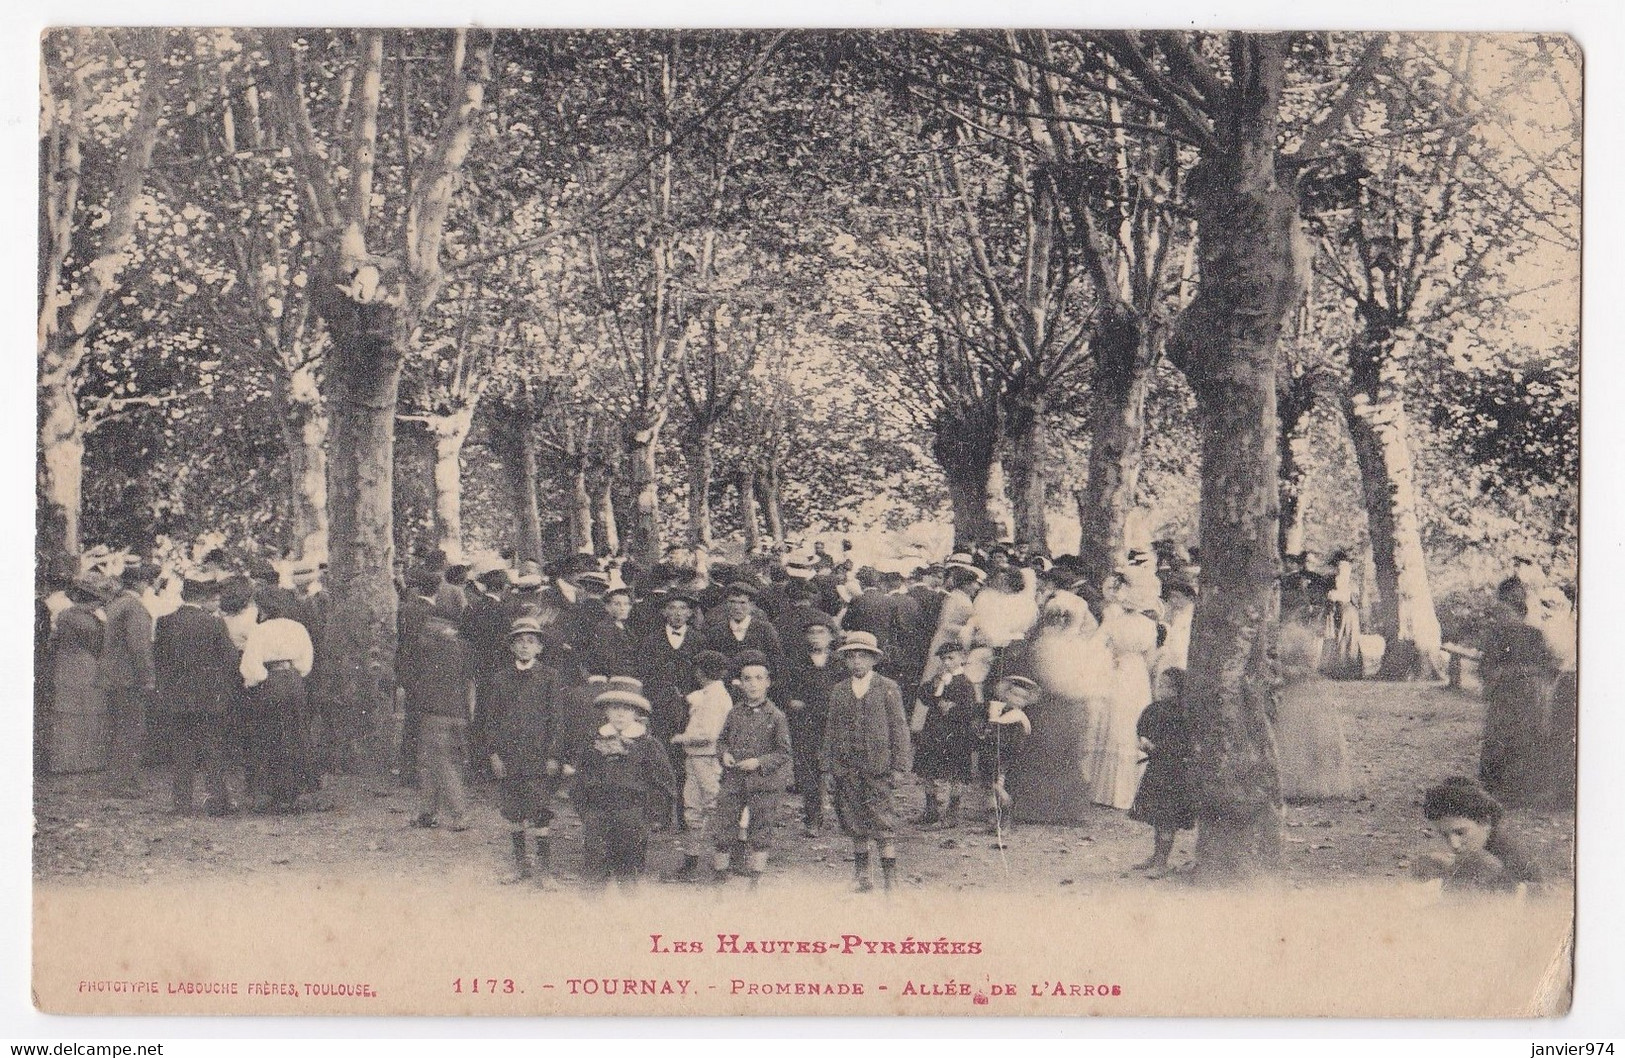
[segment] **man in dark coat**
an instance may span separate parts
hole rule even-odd
[[[881,586],[878,572],[870,567],[861,567],[856,576],[863,591],[850,601],[841,617],[842,632],[865,632],[873,635],[882,651],[889,651],[895,605],[894,598],[886,593]]]
[[[417,786],[417,759],[420,724],[420,716],[408,698],[401,677],[403,671],[402,664],[416,644],[437,604],[438,593],[444,584],[441,574],[429,567],[419,567],[407,572],[407,589],[401,596],[397,612],[397,692],[403,715],[398,766],[401,785],[412,788]],[[461,608],[461,601],[448,599],[445,604],[446,612]]]
[[[120,576],[121,590],[105,609],[106,622],[101,655],[98,661],[98,680],[106,692],[109,715],[109,791],[116,797],[137,797],[141,795],[139,772],[140,754],[149,703],[156,685],[152,648],[154,620],[138,593],[154,580],[155,571],[144,563],[127,566]]]
[[[222,762],[229,688],[237,681],[238,655],[224,621],[201,605],[218,592],[218,584],[189,579],[183,583],[181,607],[157,620],[152,648],[155,677],[154,711],[165,718],[173,768],[172,809],[176,815],[191,815],[196,771],[201,771],[209,794],[203,809],[210,815],[226,815],[235,808],[223,775]]]
[[[736,581],[727,587],[725,617],[709,624],[703,632],[701,648],[716,650],[736,665],[740,656],[748,651],[759,651],[768,657],[771,668],[782,668],[784,654],[781,639],[771,622],[753,605],[758,590],[746,581]]]
[[[635,654],[634,674],[642,681],[644,695],[652,707],[650,726],[653,736],[663,744],[670,746],[675,766],[683,763],[684,747],[671,745],[670,738],[685,729],[687,722],[687,704],[684,696],[697,687],[692,666],[700,637],[691,624],[694,608],[694,598],[682,590],[674,590],[666,594],[661,626],[643,639]]]
[[[802,799],[804,832],[810,837],[819,834],[823,822],[824,796],[818,756],[823,737],[830,691],[834,683],[846,676],[846,671],[831,648],[835,633],[835,621],[826,615],[819,614],[807,619],[803,628],[805,640],[801,649],[788,657],[779,697],[785,702],[791,740],[795,786]]]
[[[605,614],[593,628],[586,653],[588,671],[596,675],[634,675],[636,670],[638,642],[629,624],[632,608],[632,597],[629,589],[623,587],[607,592],[604,597]]]

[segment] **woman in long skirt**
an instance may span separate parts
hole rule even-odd
[[[1157,647],[1157,623],[1144,613],[1125,609],[1121,603],[1125,582],[1121,574],[1113,574],[1106,583],[1107,606],[1097,636],[1104,648],[1108,664],[1104,683],[1103,706],[1084,768],[1090,779],[1091,799],[1098,804],[1125,810],[1131,808],[1142,770],[1136,727],[1141,713],[1152,701],[1150,675]]]
[[[309,705],[304,682],[313,664],[313,648],[306,626],[284,615],[284,600],[269,592],[259,602],[261,620],[247,635],[240,668],[248,694],[248,751],[257,769],[260,786],[255,809],[289,813],[299,809],[299,795],[308,788],[310,748],[308,742]]]
[[[103,641],[103,622],[98,610],[101,600],[100,585],[94,578],[82,578],[66,590],[72,605],[57,616],[50,638],[50,654],[52,661],[52,710],[48,751],[50,770],[57,773],[96,771],[106,767],[108,707],[96,678],[98,658]]]

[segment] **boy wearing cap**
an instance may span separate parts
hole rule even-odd
[[[857,892],[871,891],[869,841],[877,843],[885,889],[894,888],[896,868],[896,815],[894,799],[896,785],[911,766],[912,752],[901,690],[893,680],[873,672],[882,654],[872,634],[857,631],[846,636],[839,650],[851,676],[832,687],[821,753],[822,770],[833,779],[835,807],[843,832],[852,839]]]
[[[959,642],[947,642],[937,651],[943,669],[934,680],[921,686],[909,728],[916,737],[915,772],[926,784],[924,813],[913,822],[920,826],[957,826],[963,788],[975,781],[974,756],[983,717],[980,689],[964,675],[966,652]]]
[[[724,681],[730,670],[729,662],[719,652],[701,651],[694,658],[693,669],[702,687],[686,695],[687,722],[684,730],[669,737],[670,743],[684,754],[683,816],[687,838],[679,838],[679,848],[683,855],[682,865],[668,877],[674,881],[691,881],[698,873],[700,857],[710,839],[710,821],[716,806],[722,771],[717,744],[733,703]]]
[[[491,770],[497,781],[500,814],[510,823],[517,882],[533,877],[526,838],[534,838],[536,867],[545,882],[551,869],[550,840],[551,805],[555,779],[560,770],[554,746],[554,704],[556,673],[541,663],[542,627],[535,618],[522,617],[513,622],[507,639],[512,661],[502,672],[487,678],[481,690],[480,707],[485,712],[484,723]]]
[[[467,801],[463,771],[467,758],[467,732],[474,706],[476,665],[468,645],[459,637],[456,610],[436,604],[411,650],[401,661],[401,681],[405,689],[406,709],[419,715],[418,775],[422,790],[422,810],[411,825],[428,829],[437,826],[440,808],[450,810],[452,831],[466,830]]]
[[[631,888],[644,871],[650,830],[668,820],[677,790],[667,751],[648,733],[649,702],[632,688],[634,680],[618,679],[594,698],[606,720],[577,760],[571,799],[583,822],[584,864],[587,881],[602,888],[612,878],[623,888]]]
[[[718,756],[723,769],[713,829],[715,882],[725,882],[730,868],[730,849],[736,841],[742,813],[749,808],[747,843],[750,849],[748,866],[753,888],[765,871],[778,799],[791,783],[792,746],[786,717],[768,697],[772,672],[769,656],[758,650],[745,650],[734,660],[739,701],[727,716],[717,742]]]

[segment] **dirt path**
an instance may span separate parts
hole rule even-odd
[[[493,885],[508,875],[509,839],[489,788],[476,789],[472,828],[461,834],[407,828],[417,806],[413,792],[350,777],[331,777],[326,787],[338,810],[290,817],[177,818],[167,814],[167,773],[146,774],[146,798],[130,801],[102,798],[94,776],[52,776],[37,787],[34,870],[37,881],[64,884],[177,882],[199,877],[308,875],[313,869],[337,874],[460,879],[474,885]],[[1424,787],[1450,774],[1473,774],[1483,710],[1479,699],[1431,685],[1323,682],[1292,690],[1322,698],[1341,710],[1356,774],[1365,786],[1363,799],[1287,806],[1285,872],[1296,885],[1402,876],[1428,835],[1419,807]],[[1149,852],[1150,830],[1119,812],[1095,807],[1077,827],[1022,825],[999,840],[970,823],[948,831],[909,831],[899,846],[903,872],[910,884],[959,889],[1098,887],[1140,878],[1127,869]],[[839,883],[850,869],[848,844],[833,830],[816,839],[803,837],[787,796],[770,873]],[[1574,815],[1570,812],[1512,814],[1507,821],[1539,851],[1552,878],[1572,878]],[[562,807],[555,837],[557,873],[568,882],[578,876],[581,830],[570,809]],[[649,864],[656,873],[676,860],[668,837],[656,835]],[[906,817],[919,813],[921,792],[914,786],[905,790]],[[1176,845],[1175,862],[1187,859],[1194,837],[1187,832]]]

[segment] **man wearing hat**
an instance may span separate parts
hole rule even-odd
[[[723,770],[713,824],[715,882],[725,882],[730,868],[730,851],[736,841],[743,812],[748,809],[747,843],[750,849],[748,868],[753,887],[765,871],[779,797],[791,785],[792,747],[787,720],[783,712],[767,697],[772,683],[772,660],[760,650],[746,649],[733,658],[739,701],[728,714],[717,742],[717,754]]]
[[[418,776],[422,791],[422,809],[411,825],[424,828],[437,827],[440,810],[449,810],[452,831],[466,830],[467,801],[463,771],[467,758],[468,725],[474,708],[476,663],[469,645],[460,638],[455,608],[437,603],[409,652],[399,661],[407,711],[420,717]]]
[[[964,552],[957,552],[949,557],[944,564],[946,583],[949,590],[943,601],[935,633],[929,646],[926,664],[921,676],[922,682],[933,680],[940,670],[939,650],[947,642],[956,641],[968,646],[967,628],[974,614],[974,600],[986,578],[986,574],[974,564],[972,556]]]
[[[844,833],[852,840],[857,891],[871,891],[869,842],[877,842],[885,889],[895,886],[896,860],[895,834],[896,828],[895,787],[912,765],[912,751],[901,691],[895,681],[873,672],[882,655],[874,636],[865,632],[848,633],[839,649],[851,678],[838,681],[831,690],[820,758],[823,772],[832,778],[836,813]]]
[[[149,702],[156,686],[152,647],[154,624],[150,611],[142,602],[141,592],[152,583],[156,571],[149,564],[133,563],[120,572],[120,592],[106,605],[104,635],[98,665],[98,681],[105,690],[109,716],[109,791],[116,797],[139,797],[141,793],[139,775],[140,753]]]
[[[656,738],[669,746],[672,737],[684,729],[687,723],[685,696],[697,687],[693,669],[694,659],[700,650],[698,633],[691,627],[697,600],[681,587],[664,592],[660,626],[643,638],[634,653],[634,672],[643,682],[645,694],[652,706],[652,728]],[[682,747],[672,746],[673,768],[681,764],[685,755]]]
[[[650,830],[669,821],[677,791],[669,756],[648,732],[649,703],[635,678],[614,677],[594,699],[603,712],[604,722],[578,759],[570,798],[583,822],[584,873],[589,882],[601,887],[613,878],[623,889],[632,887],[644,871]]]
[[[239,656],[223,620],[202,606],[219,591],[218,583],[188,578],[183,581],[181,607],[157,620],[152,648],[155,674],[154,712],[165,719],[173,771],[172,811],[179,816],[192,814],[195,772],[201,768],[209,796],[203,808],[209,815],[224,815],[235,809],[222,772],[228,689],[235,685]]]
[[[401,595],[397,610],[397,660],[404,660],[415,645],[437,604],[446,612],[462,612],[462,597],[460,591],[455,599],[439,599],[438,594],[444,583],[439,573],[427,566],[410,568],[405,577],[406,589]],[[410,705],[405,689],[402,665],[398,663],[396,669],[397,695],[403,715],[398,768],[401,784],[414,789],[417,785],[417,759],[420,718]]]
[[[460,622],[461,635],[470,653],[475,674],[482,678],[499,672],[507,665],[509,656],[505,639],[511,622],[507,602],[508,573],[498,556],[488,553],[477,557],[470,570],[470,589],[466,608],[459,614],[451,614],[449,609],[442,611],[452,620]]]
[[[536,618],[522,617],[513,621],[507,637],[511,661],[502,671],[486,678],[479,694],[483,743],[489,754],[490,767],[497,781],[500,813],[511,825],[517,881],[533,877],[526,838],[534,839],[536,867],[544,880],[548,879],[551,866],[550,831],[554,785],[560,770],[555,743],[555,671],[540,662],[543,645],[542,626]]]
[[[832,648],[837,626],[833,618],[809,609],[803,620],[804,646],[787,661],[781,697],[786,703],[793,755],[795,788],[802,798],[804,832],[809,837],[818,835],[823,823],[824,793],[818,754],[823,737],[831,688],[846,674]]]
[[[779,634],[770,621],[754,604],[759,590],[748,581],[738,580],[729,584],[726,591],[724,619],[708,623],[702,638],[702,648],[715,650],[737,664],[740,657],[748,651],[757,651],[765,655],[774,668],[782,666],[783,648]]]

